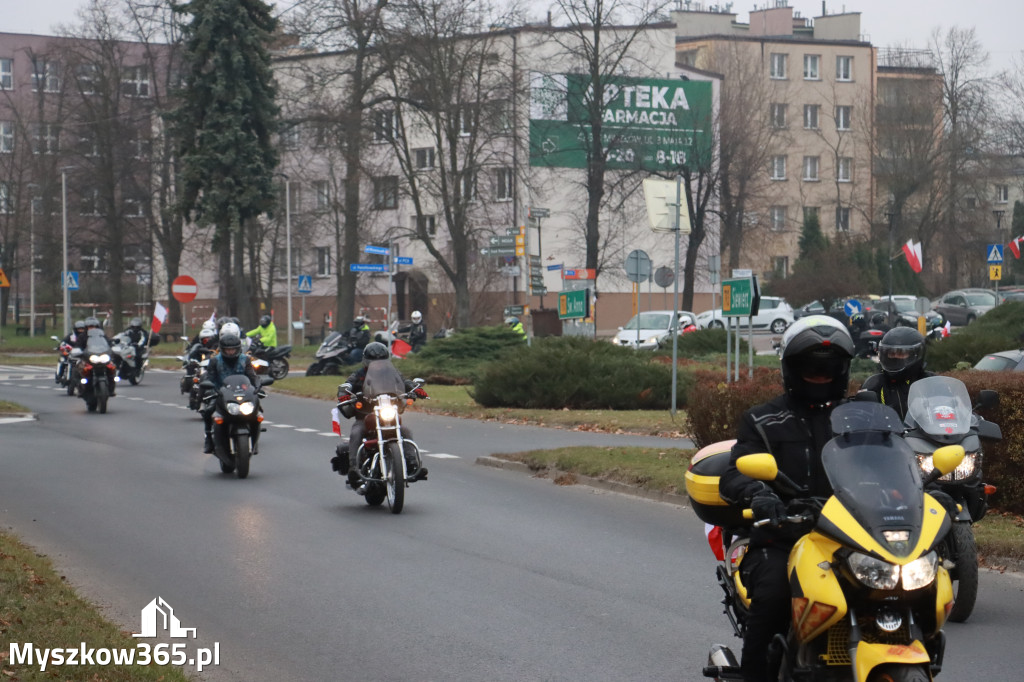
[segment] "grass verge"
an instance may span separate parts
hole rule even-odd
[[[104,618],[95,606],[77,596],[56,572],[48,558],[38,554],[9,534],[0,532],[0,641],[24,644],[31,643],[38,648],[80,648],[83,642],[90,649],[135,649],[140,642]],[[0,673],[3,679],[18,680],[59,679],[74,682],[94,682],[99,679],[108,682],[144,682],[149,681],[186,682],[190,679],[180,670],[171,666],[107,665],[66,665],[40,672],[38,664],[30,666],[12,664],[8,646],[0,654]]]
[[[20,404],[4,400],[0,400],[0,415],[18,414],[30,412],[29,410]]]

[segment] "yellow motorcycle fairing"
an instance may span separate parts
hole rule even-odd
[[[847,604],[837,577],[830,563],[835,552],[842,545],[816,531],[812,531],[798,540],[791,551],[788,564],[789,579],[791,591],[792,622],[799,641],[805,643],[815,638],[842,619],[847,614]]]
[[[878,643],[858,642],[854,655],[854,670],[856,682],[865,682],[873,669],[884,664],[917,665],[929,666],[930,662],[930,657],[923,644],[916,640],[907,645],[898,645]]]

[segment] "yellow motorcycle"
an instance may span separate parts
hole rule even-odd
[[[900,436],[904,427],[893,409],[871,402],[852,402],[837,407],[830,418],[834,437],[823,449],[822,462],[834,491],[827,499],[802,497],[800,488],[780,472],[771,454],[750,454],[737,460],[737,468],[746,476],[769,483],[797,511],[783,521],[803,525],[807,530],[794,545],[787,564],[791,590],[791,620],[787,635],[777,635],[770,648],[768,677],[786,681],[805,680],[873,682],[928,682],[942,669],[945,641],[942,629],[954,601],[950,577],[936,550],[952,524],[942,505],[924,491],[924,486],[958,467],[965,454],[961,445],[942,446],[933,452],[934,471],[922,477],[912,448]],[[724,529],[717,576],[725,595],[725,611],[737,636],[743,637],[750,602],[740,574],[752,512],[729,506],[718,494],[717,481],[729,463],[729,448],[725,443],[709,446],[695,456],[686,475],[687,489],[696,512],[707,524]],[[742,679],[736,657],[726,645],[713,645],[703,675],[718,680]]]

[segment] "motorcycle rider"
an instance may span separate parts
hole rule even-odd
[[[65,344],[74,347],[78,347],[78,339],[86,337],[86,326],[84,320],[76,320],[73,324],[72,330],[61,340],[61,344]],[[69,360],[62,355],[59,362],[55,377],[55,383],[60,384],[60,378],[63,373],[64,364]]]
[[[910,386],[916,380],[935,375],[925,369],[926,343],[925,338],[916,330],[910,327],[896,327],[885,333],[878,346],[879,363],[883,371],[866,379],[860,390],[877,393],[880,402],[891,407],[897,411],[902,419],[906,417],[908,406],[908,397]]]
[[[348,377],[347,381],[338,387],[338,398],[344,397],[349,391],[357,394],[362,393],[367,372],[371,363],[379,361],[390,362],[391,354],[387,347],[382,343],[374,341],[365,347],[362,360],[362,367]],[[357,455],[365,433],[365,414],[357,411],[350,432],[348,447],[348,483],[359,495],[366,494],[366,485],[361,483]],[[405,385],[407,391],[412,391],[414,387],[413,383],[403,378],[396,368],[394,371]],[[428,471],[425,467],[420,467],[416,480],[426,480]],[[401,428],[403,438],[412,439],[412,433],[404,423]],[[416,388],[414,392],[417,397],[426,397],[426,392],[421,388]]]
[[[513,316],[509,316],[504,320],[506,325],[515,332],[521,335],[524,340],[526,338],[527,334],[522,324],[518,318]]]
[[[109,345],[112,345],[112,340],[103,333],[102,326],[98,318],[91,316],[84,319],[85,333],[75,335],[75,345],[84,351],[86,343],[90,330],[97,329],[106,339]]]
[[[427,337],[426,327],[422,320],[422,315],[419,310],[411,312],[411,323],[398,329],[399,334],[408,332],[408,342],[411,347],[410,352],[416,352],[426,343]]]
[[[371,334],[367,319],[363,315],[358,315],[353,320],[352,326],[344,335],[348,340],[348,345],[351,350],[349,365],[359,361],[365,348],[371,341]]]
[[[217,332],[217,324],[212,320],[205,320],[202,325],[199,333],[190,340],[188,346],[190,349],[202,342],[202,331],[209,330],[213,332],[213,338],[216,339],[218,335]],[[216,348],[215,342],[212,347]]]
[[[247,376],[255,388],[259,388],[261,383],[248,356],[242,352],[242,344],[239,335],[229,330],[221,334],[219,341],[220,352],[209,362],[205,379],[213,383],[214,389],[204,394],[204,404],[200,410],[204,423],[204,454],[214,454],[213,427],[213,414],[216,404],[216,391],[221,388],[226,377],[242,373]]]
[[[246,333],[246,337],[258,337],[261,344],[268,348],[277,346],[277,332],[276,327],[270,315],[264,314],[259,321],[259,325],[255,328]]]
[[[149,345],[150,339],[150,334],[142,327],[142,319],[137,316],[131,319],[128,328],[123,332],[128,338],[130,343],[134,346],[136,362],[138,364],[142,362],[144,349]]]
[[[786,573],[789,551],[802,532],[794,526],[778,526],[779,521],[788,514],[782,498],[765,483],[744,476],[736,469],[736,460],[744,455],[769,451],[776,459],[779,469],[814,497],[831,495],[831,487],[821,464],[821,449],[831,437],[830,414],[846,395],[854,344],[849,332],[843,324],[828,316],[814,315],[797,320],[784,334],[781,346],[781,372],[785,392],[768,402],[748,409],[742,416],[728,467],[720,482],[720,494],[730,504],[752,509],[756,519],[769,519],[773,524],[751,529],[749,548],[741,564],[741,576],[751,599],[742,652],[741,671],[745,682],[761,682],[769,679],[766,672],[769,644],[776,633],[786,633],[790,612],[789,580]]]

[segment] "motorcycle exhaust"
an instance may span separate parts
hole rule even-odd
[[[717,680],[739,680],[743,679],[737,659],[729,647],[719,644],[713,644],[709,652],[708,659],[708,666],[702,669],[702,675]]]

